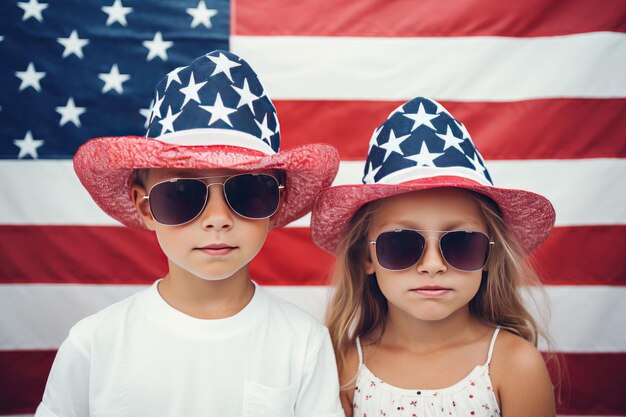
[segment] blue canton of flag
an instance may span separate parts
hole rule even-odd
[[[230,3],[223,0],[106,0],[102,1],[66,0],[59,2],[37,0],[3,1],[0,5],[0,121],[1,130],[0,159],[70,159],[79,146],[90,138],[104,136],[144,135],[148,126],[155,85],[167,73],[214,49],[229,49]]]

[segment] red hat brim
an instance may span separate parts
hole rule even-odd
[[[529,191],[499,188],[484,185],[462,177],[452,176],[439,176],[415,180],[399,184],[359,184],[330,187],[320,192],[315,202],[311,224],[312,240],[320,247],[330,253],[335,253],[340,241],[348,231],[349,223],[360,207],[367,203],[384,198],[413,191],[449,187],[460,188],[477,192],[490,198],[498,205],[508,229],[517,239],[523,248],[529,253],[541,245],[549,235],[555,221],[555,212],[553,206],[545,197]]]
[[[129,194],[134,180],[134,170],[142,168],[160,168],[205,169],[218,168],[248,171],[275,169],[284,171],[286,176],[285,189],[281,196],[281,203],[277,212],[271,219],[272,228],[283,226],[301,217],[310,211],[316,195],[320,190],[331,185],[339,167],[339,155],[334,147],[323,144],[312,144],[269,155],[245,148],[221,145],[203,146],[184,146],[165,143],[154,139],[137,136],[105,137],[93,139],[82,145],[76,153],[73,160],[75,172],[83,185],[98,205],[108,214],[125,225],[136,228],[146,229]]]

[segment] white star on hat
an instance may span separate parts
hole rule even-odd
[[[48,3],[38,3],[37,0],[29,0],[29,3],[22,2],[18,2],[17,5],[24,11],[24,15],[22,17],[22,22],[32,17],[41,22],[43,21],[42,11],[49,7]]]
[[[89,44],[89,40],[79,38],[76,30],[73,30],[68,38],[57,38],[57,42],[64,46],[64,51],[62,57],[65,58],[71,54],[75,54],[78,58],[83,59],[83,53],[82,48],[88,44]]]
[[[32,62],[31,61],[25,71],[18,71],[14,73],[21,81],[19,92],[29,87],[34,88],[37,92],[41,92],[40,80],[46,76],[46,72],[37,72]]]
[[[478,172],[482,174],[486,171],[486,169],[482,164],[479,158],[479,155],[477,150],[475,150],[474,158],[473,159],[466,155],[465,156]]]
[[[216,68],[211,75],[212,76],[216,75],[220,73],[224,73],[228,77],[231,82],[233,82],[232,76],[230,70],[242,64],[235,62],[228,59],[228,57],[220,52],[218,57],[215,57],[208,55],[206,57],[216,64]]]
[[[464,140],[455,136],[452,132],[450,126],[447,126],[447,130],[445,135],[437,133],[436,134],[438,137],[445,141],[444,147],[444,151],[450,147],[454,147],[462,153],[464,152],[460,145]]]
[[[113,64],[113,65],[109,73],[100,73],[99,76],[100,79],[105,82],[102,91],[103,94],[113,89],[119,94],[123,94],[123,88],[122,84],[130,79],[130,75],[126,74],[120,74],[117,64]]]
[[[229,119],[229,115],[237,111],[236,109],[225,107],[222,101],[221,97],[218,92],[216,98],[214,105],[210,106],[198,106],[207,112],[211,113],[211,117],[208,123],[209,126],[219,120],[223,121],[232,127],[232,125]]]
[[[253,102],[259,98],[259,97],[253,94],[250,90],[248,84],[248,80],[244,79],[242,88],[237,87],[234,85],[232,85],[233,90],[239,94],[240,98],[237,108],[247,105],[250,109],[253,115],[255,114],[254,111]]]
[[[262,123],[259,123],[255,118],[254,120],[257,125],[261,131],[261,139],[265,141],[271,146],[270,139],[270,137],[275,133],[270,129],[269,128],[267,122],[267,113],[264,117],[264,118]]]
[[[363,180],[365,184],[374,184],[375,182],[375,178],[374,178],[378,172],[382,167],[382,164],[375,169],[373,169],[373,166],[371,162],[369,164],[369,168]]]
[[[160,109],[165,97],[165,95],[159,99],[159,95],[157,90],[156,95],[156,99],[154,100],[150,110],[152,115],[150,118],[150,124],[154,118],[155,117],[161,118],[162,117]]]
[[[157,31],[152,41],[142,41],[143,46],[149,50],[146,61],[150,61],[158,56],[160,58],[164,61],[168,61],[167,49],[173,46],[173,41],[165,41],[163,40],[161,32]]]
[[[159,124],[163,125],[162,126],[162,128],[161,135],[162,135],[168,132],[174,132],[175,130],[173,126],[174,121],[179,117],[182,112],[182,110],[175,114],[172,114],[172,110],[170,105],[168,108],[166,117],[160,120],[159,119]]]
[[[369,143],[368,150],[368,154],[370,153],[373,146],[378,146],[377,140],[378,138],[378,136],[382,130],[382,126],[376,128],[373,133]]]
[[[201,24],[207,28],[211,29],[212,25],[210,19],[218,14],[218,10],[214,9],[207,9],[206,5],[204,0],[201,0],[198,4],[197,8],[186,8],[187,13],[191,15],[193,19],[191,23],[191,28],[194,28]]]
[[[106,26],[109,26],[116,22],[120,23],[123,26],[127,26],[126,15],[133,11],[133,7],[123,7],[121,0],[116,0],[112,6],[104,6],[100,9],[108,15]]]
[[[169,87],[172,81],[175,81],[181,84],[181,81],[179,77],[179,72],[188,67],[185,66],[184,66],[176,68],[167,74],[166,89],[165,87],[166,91]]]
[[[417,163],[417,166],[428,166],[435,167],[433,160],[444,154],[442,153],[430,153],[430,152],[425,142],[422,142],[420,153],[406,157],[408,159]]]
[[[431,121],[432,120],[438,117],[438,114],[431,114],[426,112],[423,106],[423,103],[420,103],[417,113],[405,113],[404,116],[414,121],[414,124],[411,130],[412,131],[416,130],[418,126],[424,125],[429,127],[434,130],[436,130]]]
[[[410,136],[410,134],[395,138],[396,137],[394,132],[392,128],[390,131],[389,138],[387,142],[383,144],[378,146],[386,151],[383,161],[384,163],[388,157],[392,152],[396,152],[403,156],[405,155],[399,146]]]
[[[74,101],[74,100],[71,96],[67,102],[66,106],[57,106],[56,111],[61,115],[61,119],[59,125],[60,127],[64,125],[69,122],[73,122],[76,127],[80,127],[81,123],[79,118],[86,110],[82,107],[76,107]]]
[[[17,139],[13,141],[14,145],[18,146],[20,149],[18,156],[18,159],[21,159],[28,155],[30,155],[33,159],[37,159],[38,157],[37,149],[44,144],[44,140],[37,140],[33,139],[31,131],[28,131],[23,139]]]
[[[201,103],[198,93],[199,89],[200,89],[208,82],[206,81],[200,83],[196,83],[194,78],[194,74],[195,73],[191,72],[189,82],[187,86],[180,89],[180,92],[185,95],[181,109],[191,100],[195,100],[197,103]]]

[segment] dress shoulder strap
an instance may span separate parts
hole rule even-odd
[[[491,340],[489,348],[487,360],[485,364],[485,365],[489,365],[490,362],[492,357],[493,352],[495,345],[496,339],[500,330],[500,329],[499,325],[495,330],[491,339]]]
[[[359,369],[363,363],[363,355],[359,336],[357,336],[356,339],[356,345],[359,361]]]

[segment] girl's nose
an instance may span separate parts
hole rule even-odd
[[[439,246],[439,242],[437,238],[426,239],[424,252],[421,258],[417,264],[417,268],[419,273],[430,275],[432,277],[439,273],[443,273],[447,271],[447,265],[441,253]]]
[[[223,184],[217,183],[208,185],[208,200],[204,210],[200,215],[201,223],[203,229],[210,229],[218,231],[232,228],[235,214],[232,211],[225,198],[223,188]]]

